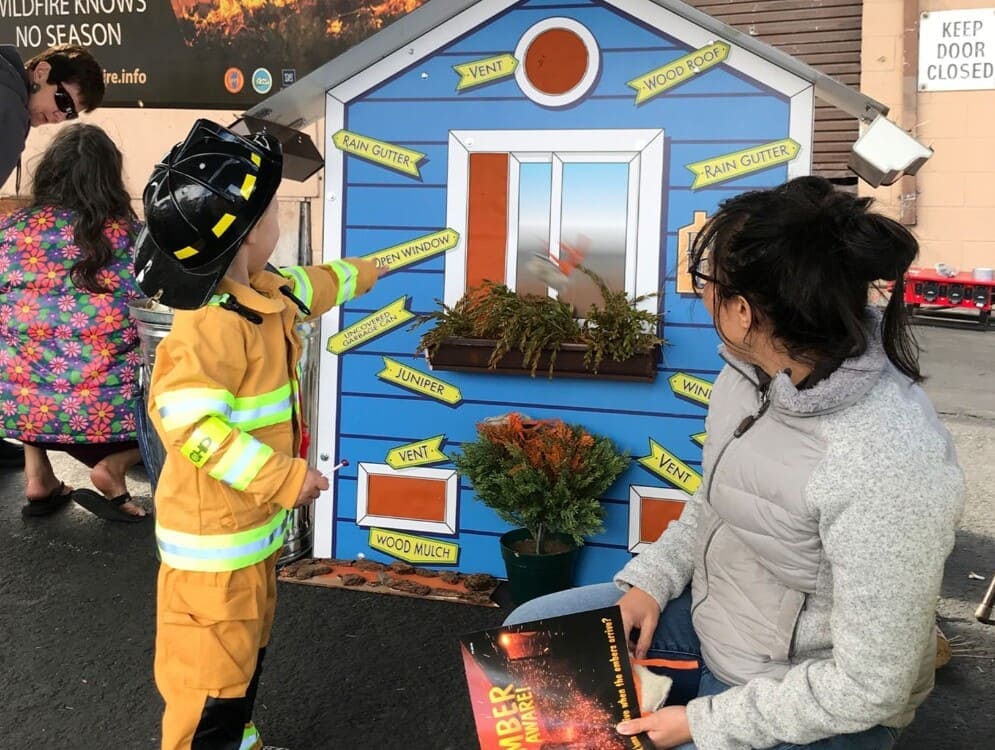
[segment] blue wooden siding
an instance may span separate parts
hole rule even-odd
[[[660,278],[666,345],[658,378],[653,384],[537,377],[437,372],[432,375],[460,388],[463,400],[455,407],[415,395],[378,379],[385,355],[427,373],[427,362],[413,354],[421,331],[400,327],[341,356],[337,454],[352,461],[336,478],[335,554],[346,558],[361,552],[375,559],[390,559],[367,548],[368,529],[356,527],[356,463],[383,463],[390,448],[444,432],[448,454],[473,437],[476,421],[516,409],[535,417],[560,417],[606,435],[637,458],[648,455],[650,437],[699,472],[701,452],[689,436],[704,430],[704,408],[674,396],[667,379],[679,370],[713,381],[719,365],[715,334],[700,300],[676,294],[677,229],[692,222],[694,210],[712,212],[721,200],[746,189],[776,185],[786,180],[786,166],[777,167],[711,188],[690,191],[693,174],[683,165],[788,136],[788,102],[762,84],[721,66],[638,107],[626,82],[690,50],[689,46],[597,2],[534,0],[514,7],[365,94],[346,106],[346,129],[426,153],[420,181],[352,157],[346,157],[343,242],[345,255],[363,255],[446,227],[448,135],[450,130],[660,128],[665,130]],[[513,78],[457,93],[454,64],[514,51],[521,34],[539,20],[553,15],[576,19],[593,32],[601,48],[602,73],[588,97],[568,108],[552,109],[536,105],[522,94]],[[605,495],[606,532],[591,539],[581,560],[578,582],[605,581],[627,561],[629,485],[664,486],[664,481],[635,462]],[[349,325],[406,294],[410,311],[430,312],[444,293],[444,257],[440,256],[385,276],[374,291],[341,309],[341,325]],[[495,538],[507,528],[462,482],[459,494],[457,540],[462,547],[459,569],[505,574]]]

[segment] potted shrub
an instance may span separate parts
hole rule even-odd
[[[516,412],[477,424],[477,440],[462,444],[462,452],[451,456],[460,474],[468,479],[480,500],[495,511],[500,518],[516,528],[500,537],[513,601],[518,604],[540,595],[570,587],[578,552],[585,538],[601,531],[604,511],[599,498],[629,465],[629,455],[616,449],[610,439],[593,435],[581,426],[569,424],[557,419],[534,420]]]
[[[577,269],[588,275],[599,287],[604,302],[592,306],[580,321],[577,311],[571,305],[553,297],[516,293],[504,285],[487,281],[469,291],[451,307],[439,303],[440,310],[419,317],[415,324],[434,323],[433,327],[422,335],[417,351],[425,353],[433,369],[529,373],[533,376],[540,367],[550,375],[591,376],[648,381],[654,379],[662,340],[657,334],[663,315],[638,308],[639,304],[652,295],[630,299],[624,291],[613,291],[593,272],[581,266]]]

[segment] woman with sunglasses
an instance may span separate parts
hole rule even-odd
[[[713,386],[707,418],[701,487],[659,539],[616,574],[614,583],[576,589],[525,603],[508,621],[520,622],[618,603],[636,657],[663,659],[674,681],[667,702],[618,727],[624,735],[646,730],[657,748],[729,750],[806,748],[810,750],[889,750],[932,688],[935,652],[935,604],[966,490],[950,437],[919,384],[922,379],[903,304],[903,276],[919,250],[913,235],[896,221],[868,210],[870,199],[837,190],[825,179],[805,176],[770,190],[749,192],[725,201],[693,242],[690,268],[720,338],[725,366]],[[870,305],[872,287],[882,280],[895,283],[883,312]]]
[[[43,516],[57,511],[72,499],[105,520],[139,521],[145,514],[127,492],[126,471],[141,459],[136,439],[137,374],[141,359],[137,333],[129,319],[128,300],[140,295],[132,271],[132,246],[139,227],[122,176],[122,155],[104,131],[94,125],[76,124],[60,130],[34,169],[32,205],[0,218],[0,437],[18,438],[25,446],[26,501],[21,512],[26,516]],[[100,491],[67,488],[55,475],[47,452],[62,451],[90,467],[90,482]]]
[[[48,49],[26,62],[22,61],[15,47],[8,45],[0,45],[0,184],[5,182],[18,164],[30,128],[77,118],[80,113],[94,110],[102,103],[105,89],[102,69],[95,59],[83,48],[73,45],[62,45]]]
[[[104,87],[102,68],[87,51],[77,46],[65,45],[51,48],[24,63],[13,45],[0,45],[0,187],[6,182],[19,163],[30,127],[77,119],[80,112],[96,109],[103,101]],[[24,464],[24,456],[20,448],[0,439],[0,468],[18,468]]]

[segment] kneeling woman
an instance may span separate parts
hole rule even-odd
[[[576,589],[529,602],[514,612],[508,622],[520,622],[618,603],[636,655],[681,660],[692,669],[677,670],[668,705],[618,728],[626,735],[645,730],[658,748],[733,750],[801,747],[822,750],[888,750],[932,688],[935,646],[934,607],[966,491],[950,437],[921,388],[916,348],[904,317],[901,279],[919,250],[913,236],[896,221],[868,211],[870,200],[839,191],[822,178],[810,177],[728,199],[697,237],[691,251],[691,271],[721,339],[725,366],[713,387],[707,419],[701,488],[660,538],[616,575],[614,583]],[[869,290],[879,279],[897,282],[884,314],[869,305]]]

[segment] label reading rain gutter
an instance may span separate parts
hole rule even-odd
[[[395,171],[421,179],[419,164],[425,157],[425,153],[420,152],[342,129],[338,131],[331,137],[335,146],[342,151]]]
[[[685,165],[695,176],[691,189],[698,189],[736,179],[752,173],[792,161],[798,155],[801,145],[789,137],[738,151],[729,153]]]

